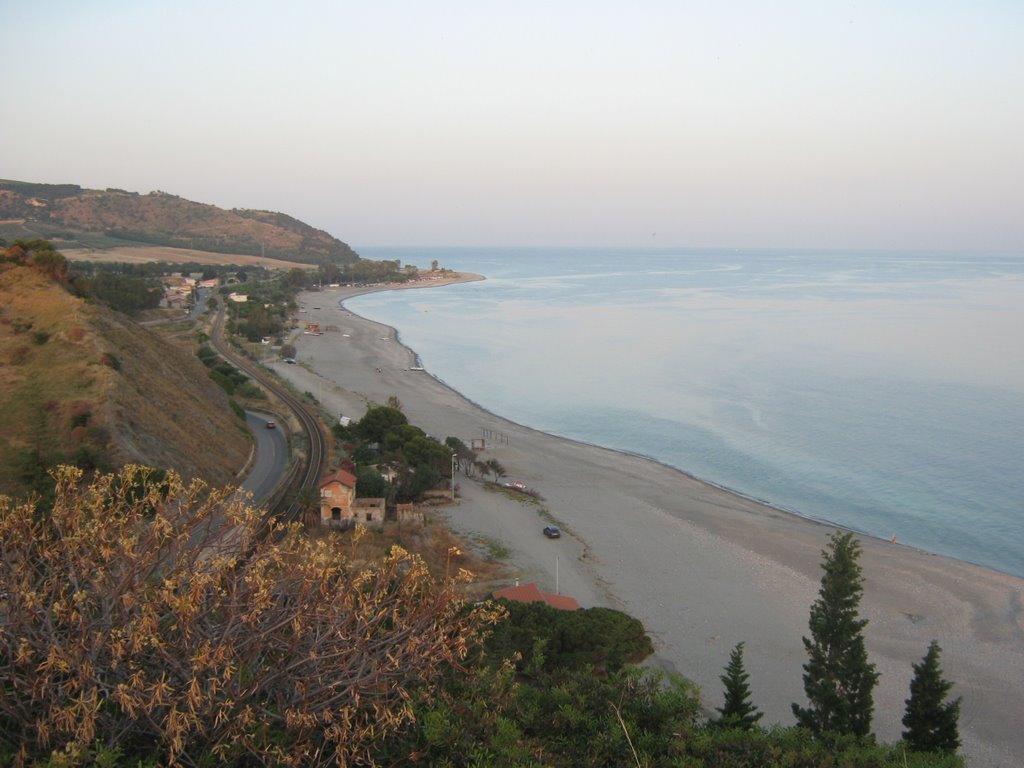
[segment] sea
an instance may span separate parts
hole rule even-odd
[[[803,516],[1024,577],[1024,254],[660,248],[361,247],[361,256],[482,274],[487,280],[421,290],[372,293],[349,299],[346,308],[395,328],[428,372],[489,411],[545,432],[658,460],[703,480]]]

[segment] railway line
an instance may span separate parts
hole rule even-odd
[[[300,521],[303,511],[302,505],[294,500],[302,488],[316,488],[325,470],[328,455],[326,440],[320,421],[298,397],[267,374],[254,362],[234,352],[223,336],[225,308],[221,306],[214,321],[210,341],[212,347],[219,355],[274,394],[294,415],[309,442],[307,454],[303,459],[292,464],[285,478],[267,504],[268,516],[284,522]]]

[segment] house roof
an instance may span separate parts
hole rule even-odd
[[[510,587],[496,591],[491,595],[497,599],[505,599],[524,603],[543,602],[554,608],[561,610],[576,610],[581,608],[580,604],[572,597],[541,592],[535,583],[532,583]]]
[[[344,470],[340,469],[335,472],[324,477],[320,482],[318,487],[322,488],[330,483],[337,482],[349,488],[355,489],[356,485],[356,480],[355,476]]]

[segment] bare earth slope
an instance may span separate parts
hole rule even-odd
[[[0,272],[0,405],[5,439],[0,442],[0,492],[17,495],[27,490],[22,481],[28,462],[66,461],[87,452],[114,466],[130,462],[175,469],[187,477],[201,477],[218,486],[231,483],[249,455],[249,439],[229,407],[225,393],[208,379],[206,370],[190,352],[173,345],[125,317],[72,296],[40,273],[27,267],[4,266]]]

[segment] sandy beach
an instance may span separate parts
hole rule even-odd
[[[410,421],[436,437],[487,438],[483,459],[496,458],[513,478],[524,482],[543,496],[543,505],[564,534],[561,540],[547,540],[540,531],[548,523],[535,506],[484,490],[478,482],[460,475],[461,503],[445,512],[457,532],[502,542],[522,579],[576,598],[585,607],[601,605],[622,609],[642,620],[655,642],[658,663],[699,683],[707,709],[721,704],[720,676],[733,646],[743,640],[753,700],[765,713],[765,723],[792,723],[791,702],[805,703],[801,678],[809,607],[819,588],[821,551],[834,528],[791,515],[702,482],[660,463],[548,435],[505,420],[473,404],[417,366],[415,354],[397,341],[394,330],[340,309],[339,303],[358,291],[338,288],[299,297],[308,310],[302,320],[321,323],[323,336],[297,335],[298,365],[269,364],[302,391],[312,392],[329,411],[359,419],[367,406],[397,395]],[[962,698],[961,735],[969,766],[1017,766],[1024,760],[1024,624],[1021,612],[1024,580],[882,540],[862,537],[865,580],[862,613],[870,622],[866,630],[869,654],[881,675],[875,694],[874,732],[881,740],[897,741],[912,671],[933,638],[942,645],[942,667]]]

